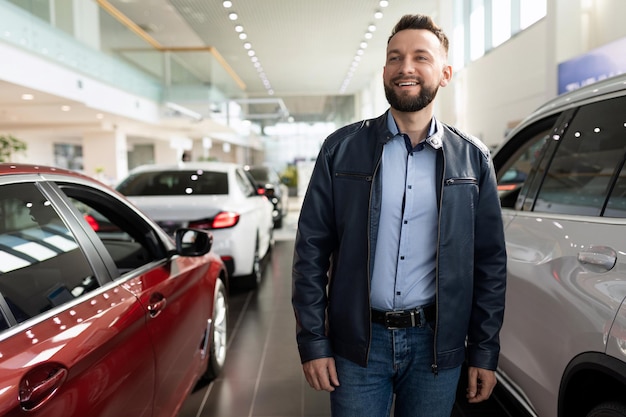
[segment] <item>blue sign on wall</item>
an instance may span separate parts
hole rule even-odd
[[[558,67],[558,94],[560,94],[577,89],[583,86],[626,72],[626,37],[590,51],[582,55],[559,64]]]

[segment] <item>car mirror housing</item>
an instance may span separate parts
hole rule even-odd
[[[187,228],[181,228],[176,230],[175,235],[176,253],[182,256],[200,256],[204,255],[210,251],[213,243],[213,237],[210,232],[203,230]]]

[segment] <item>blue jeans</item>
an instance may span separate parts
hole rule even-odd
[[[365,368],[336,355],[335,360],[340,385],[331,394],[331,416],[336,417],[389,417],[393,404],[395,417],[450,417],[454,403],[461,367],[439,371],[436,376],[430,369],[433,362],[433,344],[434,334],[430,324],[424,323],[419,327],[389,330],[382,324],[372,323],[372,337],[368,364]]]

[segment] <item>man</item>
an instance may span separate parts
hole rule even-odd
[[[433,101],[439,87],[446,87],[453,74],[447,62],[448,38],[427,15],[402,16],[389,37],[383,79],[390,110],[380,117],[343,127],[328,137],[321,148],[302,206],[294,250],[292,299],[297,323],[297,339],[305,377],[313,389],[330,391],[332,416],[339,417],[388,417],[395,402],[394,416],[448,417],[451,413],[462,362],[468,361],[467,399],[473,403],[488,399],[496,383],[495,371],[499,352],[499,331],[503,320],[506,271],[506,253],[495,176],[488,149],[477,140],[437,120],[433,115]]]

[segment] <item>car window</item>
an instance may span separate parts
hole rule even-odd
[[[499,175],[497,186],[502,205],[502,207],[514,207],[519,192],[528,177],[530,172],[541,152],[549,136],[551,129],[546,129],[535,135],[521,146],[517,152],[511,157],[509,161],[503,169],[503,173]]]
[[[619,176],[610,194],[604,214],[605,217],[626,217],[626,167],[622,165]]]
[[[270,171],[264,168],[255,167],[251,167],[248,171],[256,181],[263,182],[271,182],[271,176]]]
[[[166,251],[161,241],[151,226],[129,207],[116,199],[97,190],[76,185],[60,184],[61,188],[75,208],[80,212],[100,241],[112,259],[119,275],[123,275],[152,262],[166,257]]]
[[[87,259],[80,248],[76,239],[51,204],[33,183],[0,185],[0,309],[4,315],[0,323],[0,329],[12,322],[22,322],[99,287],[98,283]]]
[[[128,196],[162,196],[185,195],[224,195],[228,194],[228,182],[227,173],[199,170],[186,170],[182,171],[161,171],[137,173],[130,176],[116,188],[121,193]]]
[[[626,106],[626,98],[614,98],[581,107],[562,136],[554,157],[548,169],[534,204],[534,211],[594,216],[602,215],[607,198],[624,161],[624,123],[622,111],[615,111]],[[617,193],[613,198],[613,207],[619,203]]]

